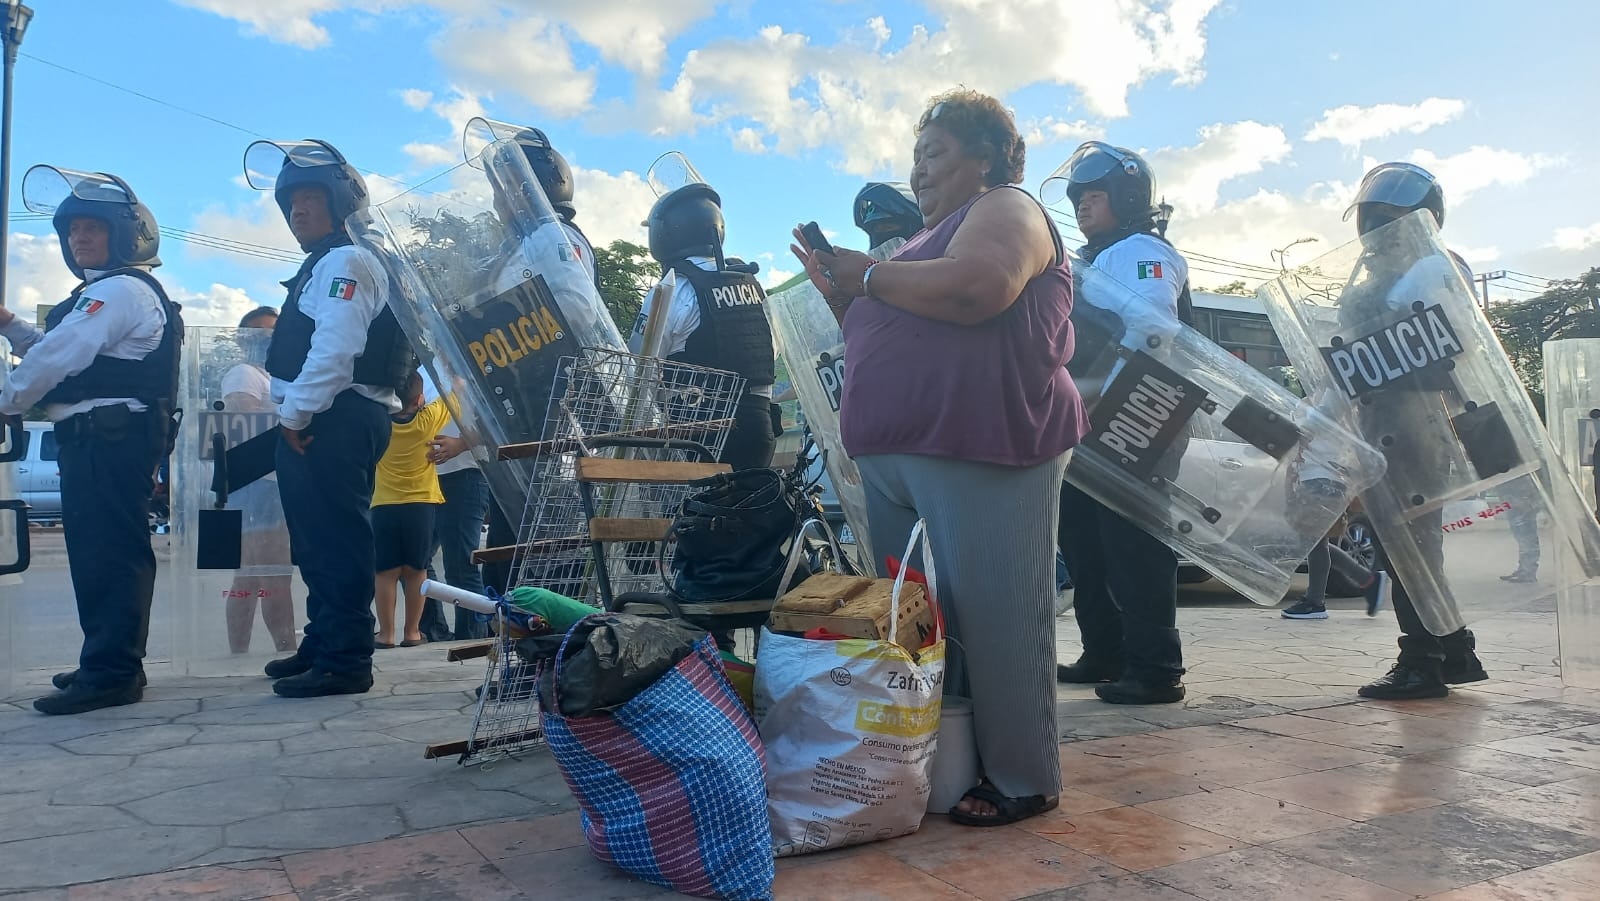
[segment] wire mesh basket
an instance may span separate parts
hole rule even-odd
[[[668,519],[691,489],[685,485],[614,484],[597,486],[590,497],[593,509],[588,511],[575,473],[578,457],[595,457],[708,462],[721,454],[745,380],[734,373],[605,349],[589,349],[583,356],[564,358],[547,414],[543,440],[534,449],[535,471],[518,537],[519,550],[512,583],[544,588],[597,605],[597,554],[603,554],[613,593],[658,590],[661,584],[655,542],[635,541],[597,547],[590,542],[589,518]],[[628,441],[657,442],[670,439],[670,447],[626,447]]]
[[[602,564],[609,594],[661,590],[665,584],[657,562],[658,541],[647,540],[595,543],[588,532],[591,517],[668,521],[691,489],[688,485],[619,483],[592,485],[587,493],[577,480],[577,460],[583,457],[709,463],[721,454],[746,380],[733,373],[606,349],[589,348],[582,355],[563,358],[552,391],[541,442],[501,450],[501,455],[532,458],[534,465],[514,560],[512,586],[544,588],[600,607]],[[526,622],[504,601],[494,624],[495,637],[463,763],[485,763],[518,755],[542,744],[534,668],[516,653],[515,642],[528,634]]]

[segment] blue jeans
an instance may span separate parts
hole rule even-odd
[[[471,554],[479,547],[483,522],[490,500],[486,477],[478,468],[471,468],[440,475],[440,485],[446,501],[436,511],[432,552],[441,553],[446,583],[454,587],[483,594],[483,580],[479,567],[471,563]],[[472,611],[455,607],[453,631],[447,624],[442,603],[433,599],[427,599],[421,622],[421,631],[431,641],[488,637],[488,624],[476,620]],[[431,553],[427,574],[429,579],[437,580]]]
[[[302,455],[280,440],[275,457],[281,499],[290,537],[292,556],[307,587],[307,624],[297,655],[310,660],[315,669],[340,673],[370,673],[375,624],[372,608],[375,549],[370,513],[376,465],[389,444],[391,423],[385,408],[349,389],[339,395],[329,409],[315,416],[307,430],[313,439]]]

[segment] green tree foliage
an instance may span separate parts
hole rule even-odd
[[[1492,305],[1488,312],[1490,322],[1528,393],[1542,413],[1544,401],[1543,344],[1552,339],[1600,337],[1600,267],[1595,267],[1578,278],[1555,282],[1543,293],[1526,300]]]
[[[605,248],[595,248],[595,260],[599,279],[601,299],[625,338],[631,333],[641,310],[645,293],[653,288],[660,273],[660,268],[650,255],[648,248],[618,238]]]
[[[1254,296],[1255,291],[1246,285],[1245,280],[1237,280],[1219,287],[1200,289],[1208,293],[1238,296]]]

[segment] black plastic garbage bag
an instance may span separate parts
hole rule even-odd
[[[690,655],[706,631],[678,621],[614,613],[592,614],[575,624],[566,635],[544,635],[522,639],[516,645],[519,656],[531,663],[542,664],[538,687],[540,703],[545,710],[559,710],[564,716],[575,717],[608,711],[627,703]],[[565,641],[565,655],[559,662],[559,692],[556,687],[557,658]]]

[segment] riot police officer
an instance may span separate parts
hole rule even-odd
[[[1123,704],[1175,703],[1184,697],[1181,639],[1176,626],[1177,559],[1174,550],[1070,484],[1062,484],[1059,541],[1075,586],[1074,606],[1084,652],[1074,664],[1058,665],[1058,682],[1097,683],[1096,694],[1107,702]],[[1187,320],[1189,303],[1188,263],[1158,230],[1154,176],[1147,162],[1136,153],[1100,142],[1082,144],[1067,164],[1067,195],[1076,212],[1078,225],[1087,242],[1080,255],[1093,267],[1109,274],[1174,322]]]
[[[52,217],[66,264],[83,282],[48,314],[42,333],[0,307],[0,329],[23,360],[0,394],[0,416],[14,416],[42,403],[58,441],[65,540],[83,640],[77,670],[54,676],[56,692],[36,700],[33,707],[44,714],[72,714],[139,701],[146,681],[143,666],[156,569],[148,518],[156,468],[169,451],[183,323],[178,311],[150,270],[160,265],[158,227],[152,213],[117,176],[35,166],[25,178],[24,197],[41,198],[36,184],[60,185],[63,195]]]
[[[271,191],[297,241],[308,256],[292,280],[271,340],[266,365],[283,436],[276,452],[278,482],[294,559],[307,586],[307,625],[296,654],[268,663],[266,671],[278,696],[304,697],[365,692],[371,688],[374,621],[370,608],[375,562],[370,511],[376,464],[389,443],[390,415],[401,409],[396,393],[413,367],[409,347],[386,303],[390,286],[380,262],[367,250],[353,245],[345,219],[368,204],[368,191],[360,175],[332,145],[322,141],[252,144],[246,168],[254,186]],[[271,176],[275,150],[282,163]]]
[[[479,137],[487,141],[510,137],[520,147],[544,194],[559,217],[562,229],[597,290],[599,285],[595,251],[590,241],[576,222],[575,187],[572,170],[564,156],[554,148],[545,132],[537,128],[511,125],[483,119],[468,124],[469,135],[476,129],[482,130]],[[497,547],[513,544],[516,539],[516,526],[497,501],[490,499],[488,506],[488,546]],[[509,591],[512,566],[510,561],[483,564],[483,584],[501,592]],[[511,227],[513,218],[508,211],[501,211],[507,227]],[[456,622],[459,630],[465,623],[462,618],[465,611],[458,610]],[[508,251],[508,258],[522,260],[521,255]],[[497,193],[497,203],[505,200]],[[450,444],[453,451],[458,445]]]
[[[731,371],[747,379],[746,391],[737,403],[734,425],[727,439],[720,459],[736,471],[770,466],[776,443],[771,397],[775,374],[775,351],[764,307],[766,295],[755,276],[758,266],[723,257],[724,221],[718,193],[703,182],[690,182],[659,197],[647,219],[650,253],[663,269],[675,272],[677,279],[667,317],[662,355],[673,361]],[[629,344],[639,351],[651,303],[648,296]]]
[[[1357,690],[1362,697],[1390,700],[1441,697],[1448,693],[1448,685],[1481,681],[1488,678],[1475,651],[1475,636],[1466,627],[1443,637],[1432,635],[1424,626],[1401,578],[1393,579],[1393,604],[1401,629],[1398,660],[1387,675]],[[1442,228],[1444,216],[1443,190],[1434,175],[1413,164],[1393,162],[1379,165],[1366,174],[1344,218],[1355,215],[1359,234],[1365,239],[1384,226],[1418,210],[1427,209]],[[1430,408],[1430,393],[1439,386],[1426,382],[1414,385],[1398,385],[1373,397],[1374,403],[1358,405],[1358,414],[1371,419],[1375,432],[1385,427],[1405,429],[1407,422],[1423,420],[1418,408]],[[1411,528],[1432,571],[1443,572],[1442,510],[1418,517]],[[1397,470],[1413,473],[1439,467],[1433,459],[1396,459],[1395,453],[1387,453],[1392,478]],[[1407,272],[1380,285],[1385,293],[1404,298]],[[1470,284],[1472,275],[1464,260],[1452,253],[1456,267]],[[1370,301],[1392,305],[1390,297],[1374,293]],[[1347,298],[1340,306],[1358,309]],[[1387,569],[1386,559],[1378,562]]]
[[[869,237],[869,246],[874,249],[898,238],[902,243],[923,229],[923,217],[908,184],[900,182],[870,182],[864,186],[855,198],[853,209],[855,224]]]

